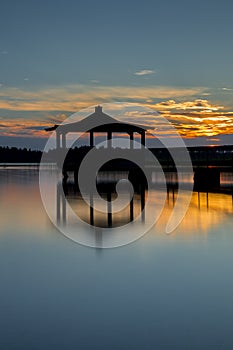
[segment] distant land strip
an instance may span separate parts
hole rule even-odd
[[[191,159],[194,166],[200,165],[213,166],[233,166],[233,145],[227,146],[212,146],[188,147],[189,154]],[[0,147],[0,164],[15,163],[40,163],[43,151],[38,150],[33,150],[25,148],[7,147]],[[83,159],[84,155],[86,155],[91,148],[88,146],[83,146],[79,147],[76,147],[68,151],[67,158],[66,160],[74,161],[79,159]],[[154,154],[161,164],[172,163],[172,159],[168,150],[164,148],[151,148],[150,151]],[[52,164],[56,158],[57,150],[55,149],[53,150],[49,150],[47,158]],[[178,155],[180,154],[182,160],[182,154],[185,150],[181,148],[177,148]],[[136,149],[134,151],[136,152],[141,151]]]

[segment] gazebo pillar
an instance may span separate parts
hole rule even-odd
[[[141,134],[141,145],[145,147],[145,131],[142,131]]]
[[[134,133],[132,132],[129,133],[130,137],[130,149],[133,149],[134,147],[133,143],[134,139]]]
[[[108,147],[112,147],[112,133],[113,132],[109,131],[108,130],[107,135]]]
[[[62,148],[65,149],[66,147],[66,134],[64,133],[62,133]]]
[[[56,149],[60,149],[60,145],[61,147],[60,142],[60,134],[57,130],[56,132]]]
[[[93,131],[90,131],[90,147],[94,147],[94,135]]]

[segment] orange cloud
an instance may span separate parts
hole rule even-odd
[[[52,124],[49,122],[43,122],[35,120],[31,121],[24,119],[7,119],[9,120],[0,121],[0,132],[1,136],[13,136],[34,137],[48,137],[48,135],[44,130],[44,128],[49,126]]]
[[[174,110],[172,109],[179,110],[188,110],[203,111],[208,112],[217,111],[224,108],[222,107],[224,106],[220,106],[212,104],[207,100],[201,99],[196,99],[193,101],[177,102],[173,100],[164,101],[156,104],[153,106],[159,110]]]
[[[193,138],[199,136],[213,136],[221,134],[233,134],[233,112],[225,111],[223,106],[211,103],[207,100],[199,99],[194,99],[196,100],[178,102],[174,100],[169,100],[158,103],[154,106],[164,117],[172,123],[184,138]]]
[[[199,94],[205,89],[203,88],[180,88],[157,86],[145,87],[109,86],[100,86],[68,85],[60,88],[51,88],[39,89],[35,91],[28,91],[17,88],[6,88],[0,90],[0,109],[15,111],[66,111],[73,112],[95,104],[114,101],[121,101],[146,103],[149,100],[169,98],[177,98],[183,96],[191,96]]]
[[[112,110],[118,113],[112,116],[120,116],[123,121],[147,125],[153,128],[161,135],[165,135],[168,131],[164,118],[170,122],[182,136],[187,138],[199,136],[214,136],[220,134],[233,134],[233,112],[227,110],[221,105],[213,103],[205,99],[198,99],[194,96],[202,95],[206,89],[204,88],[180,88],[156,86],[145,87],[109,86],[102,86],[98,84],[98,86],[70,85],[65,86],[40,89],[33,91],[24,90],[16,88],[1,88],[0,93],[0,109],[9,116],[0,118],[0,134],[6,136],[21,136],[48,137],[49,135],[43,129],[54,124],[58,124],[62,122],[74,112],[79,111],[87,107],[108,102],[112,103]],[[147,113],[136,110],[120,115],[122,104],[117,105],[113,101],[125,101],[124,106],[130,105],[132,101],[144,107],[149,107],[152,111]],[[25,117],[19,118],[16,114],[20,112],[22,114],[31,112],[30,120]],[[33,117],[38,110],[43,117]],[[16,118],[9,117],[15,113]]]

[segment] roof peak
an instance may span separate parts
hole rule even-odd
[[[102,111],[103,107],[99,105],[95,107],[95,112],[85,117],[79,121],[69,123],[65,123],[60,125],[54,125],[54,126],[50,128],[46,128],[46,131],[50,131],[55,130],[59,127],[59,130],[64,130],[67,132],[85,132],[87,131],[98,127],[99,128],[110,124],[115,125],[116,130],[120,130],[122,128],[118,126],[121,125],[125,130],[127,133],[127,128],[133,128],[135,132],[142,130],[146,130],[149,128],[142,125],[138,125],[125,122],[121,122],[113,117],[110,116]]]
[[[95,112],[98,113],[102,113],[102,106],[99,105],[95,107]]]

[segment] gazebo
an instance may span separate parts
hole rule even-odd
[[[57,124],[52,127],[44,129],[47,131],[56,131],[56,149],[66,148],[66,135],[69,133],[89,133],[90,146],[94,148],[94,134],[97,133],[101,134],[106,133],[109,147],[111,147],[112,143],[112,133],[128,134],[130,138],[130,142],[134,140],[134,134],[137,133],[141,136],[140,141],[142,146],[145,146],[145,135],[148,128],[147,126],[134,124],[130,123],[121,122],[114,118],[104,113],[101,106],[95,106],[95,112],[80,121],[76,122],[58,125]],[[131,149],[133,146],[133,141],[130,144]]]

